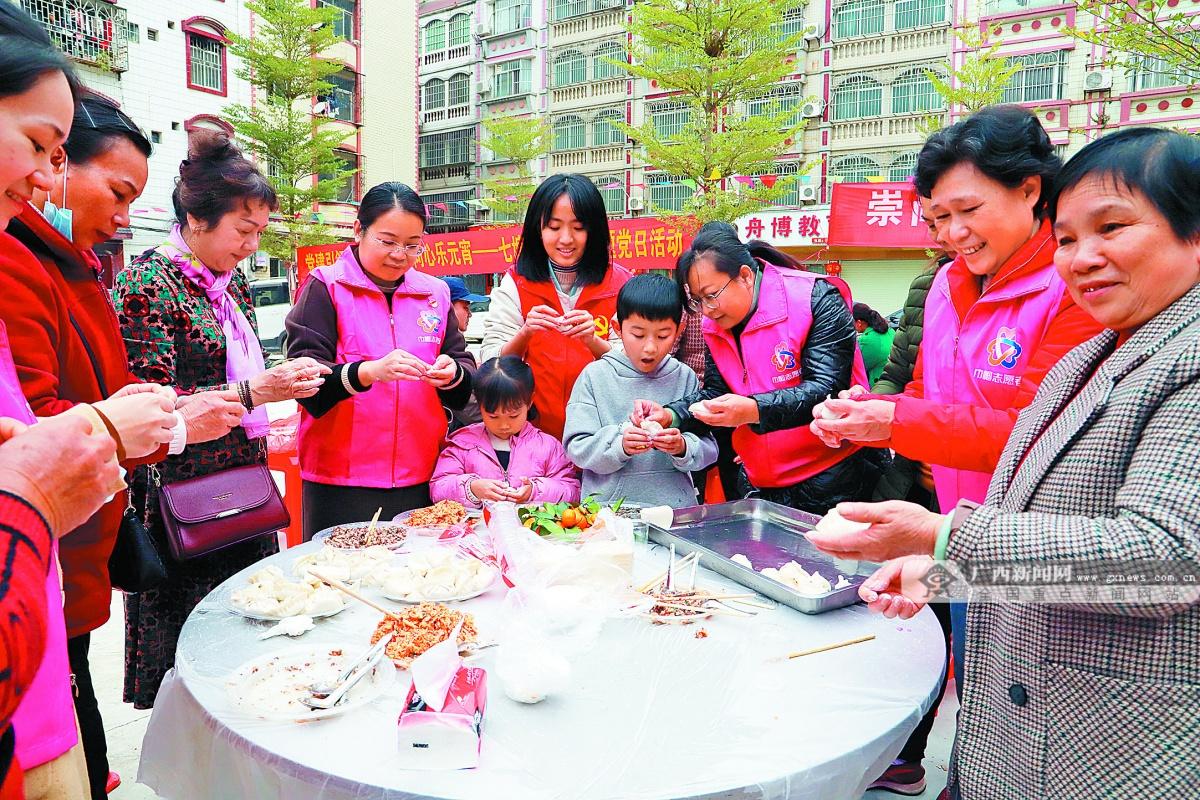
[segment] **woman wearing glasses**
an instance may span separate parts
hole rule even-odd
[[[425,205],[416,192],[404,183],[390,182],[372,187],[362,199],[354,229],[355,241],[332,266],[314,269],[286,320],[289,357],[309,356],[333,370],[316,395],[300,401],[299,457],[303,484],[303,533],[306,541],[325,527],[368,519],[382,506],[384,519],[430,503],[429,482],[448,423],[442,406],[460,410],[470,398],[475,367],[452,309],[447,283],[412,269],[424,251]]]
[[[760,240],[742,244],[732,224],[715,222],[704,225],[676,265],[676,278],[704,315],[703,332],[709,350],[701,390],[664,407],[641,399],[635,404],[634,423],[650,417],[666,427],[732,427],[732,443],[742,462],[741,488],[759,497],[820,515],[841,501],[868,497],[883,461],[854,444],[831,450],[807,429],[814,407],[828,396],[855,385],[866,386],[867,377],[858,348],[848,289],[842,281],[803,271],[795,260]]]

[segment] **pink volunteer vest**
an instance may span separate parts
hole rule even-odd
[[[928,400],[945,404],[963,404],[996,409],[1011,408],[1032,354],[1037,352],[1059,309],[1066,288],[1051,263],[1005,282],[994,293],[986,289],[961,321],[951,298],[948,269],[940,270],[932,285],[925,308],[925,341],[936,345],[921,348],[924,376],[924,395]],[[961,499],[983,502],[992,474],[931,465],[940,508],[950,509]],[[1040,249],[1030,255],[1030,260],[1046,256]],[[1054,248],[1053,237],[1046,239],[1043,247]]]
[[[71,749],[77,741],[70,677],[62,592],[55,544],[52,550],[50,565],[45,586],[47,601],[47,629],[45,654],[34,679],[20,703],[13,718],[16,740],[16,756],[23,769],[30,769],[50,761]],[[11,354],[11,349],[4,324],[0,320],[0,415],[12,418],[29,425],[35,424],[37,420],[21,391]]]
[[[731,334],[706,317],[703,321],[704,335],[718,370],[733,393],[746,396],[793,387],[802,383],[801,354],[812,324],[811,295],[814,282],[823,276],[760,262],[762,267],[758,306],[741,336],[741,354]],[[829,448],[813,435],[806,425],[764,434],[754,433],[747,424],[734,429],[733,441],[736,452],[741,457],[751,483],[756,487],[773,488],[792,486],[830,468],[854,452],[859,446],[847,444],[837,449]],[[852,384],[867,386],[866,374],[861,357],[856,348]],[[832,280],[850,306],[849,289],[841,280]]]
[[[341,402],[319,419],[302,410],[299,432],[299,459],[303,479],[326,484],[379,488],[407,487],[429,481],[448,422],[435,389],[424,382],[400,381],[374,384],[369,390]],[[443,281],[410,268],[393,297],[391,311],[383,293],[366,275],[349,247],[332,266],[315,269],[310,277],[326,285],[337,315],[338,334],[336,361],[340,363],[380,358],[398,347],[431,364],[439,355],[445,335],[450,303],[449,289]]]

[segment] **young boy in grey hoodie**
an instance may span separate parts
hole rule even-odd
[[[664,405],[698,390],[698,380],[692,369],[669,355],[683,329],[684,297],[679,287],[665,276],[645,274],[634,277],[625,284],[618,295],[616,321],[625,352],[611,351],[585,368],[575,384],[566,411],[564,442],[568,455],[582,471],[582,496],[594,494],[604,501],[623,499],[630,502],[679,508],[697,505],[697,495],[689,474],[715,463],[718,453],[713,436],[682,433],[677,428],[655,431],[637,427],[628,422],[636,399],[652,400]]]

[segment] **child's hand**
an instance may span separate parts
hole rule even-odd
[[[622,435],[622,447],[626,455],[633,456],[645,453],[652,447],[652,438],[646,431],[639,427],[629,425],[626,426]]]
[[[490,479],[476,479],[470,483],[471,492],[480,500],[491,501],[505,501],[510,499],[509,490],[506,484],[501,481]]]
[[[678,428],[668,428],[654,435],[652,442],[652,446],[656,449],[673,456],[682,456],[686,451],[686,441]]]
[[[652,420],[657,422],[665,429],[672,426],[673,420],[671,412],[658,403],[648,400],[635,400],[633,411],[630,416],[630,421],[635,425],[640,426],[644,420]]]
[[[508,495],[508,499],[515,503],[525,503],[530,501],[533,491],[533,486],[531,482],[528,478],[519,479],[521,484],[518,488],[509,488],[507,491]]]

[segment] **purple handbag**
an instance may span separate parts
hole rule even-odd
[[[290,523],[290,516],[266,465],[248,465],[225,470],[160,486],[159,503],[168,545],[172,555],[178,561],[185,561],[286,528]]]

